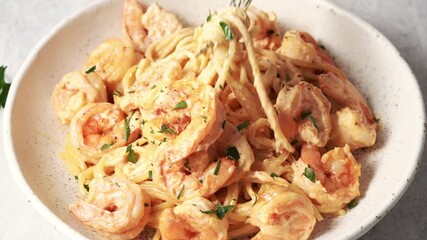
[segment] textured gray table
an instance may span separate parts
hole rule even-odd
[[[418,79],[426,100],[427,92],[427,0],[334,0],[333,1],[368,21],[388,37],[399,50],[410,65]],[[28,53],[33,47],[48,30],[62,19],[94,0],[47,0],[39,1],[17,0],[2,0],[0,10],[0,65],[8,65],[7,78],[12,79]],[[28,203],[14,182],[3,157],[2,140],[0,135],[0,205],[2,209],[0,216],[0,239],[64,239],[65,237],[46,222]],[[404,196],[387,216],[361,239],[427,239],[427,152],[425,152],[421,166],[412,184]]]

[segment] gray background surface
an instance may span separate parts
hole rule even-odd
[[[344,8],[349,10],[370,23],[388,37],[398,49],[409,64],[417,77],[425,100],[427,91],[427,0],[331,0]],[[59,21],[95,0],[1,0],[0,15],[0,65],[8,65],[7,74],[8,79],[12,79],[26,57],[37,42]],[[4,158],[2,138],[0,133],[0,204],[1,208],[0,221],[0,239],[65,239],[65,237],[50,225],[32,208],[18,188],[11,175]],[[407,192],[388,215],[361,239],[427,239],[427,151],[426,151],[417,174]],[[2,126],[2,110],[0,110],[0,126]]]

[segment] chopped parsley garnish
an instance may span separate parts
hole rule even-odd
[[[275,178],[280,177],[275,173],[274,172],[269,175],[273,178]]]
[[[300,142],[296,139],[294,139],[293,141],[292,139],[291,145],[293,145],[293,146],[298,144]]]
[[[114,91],[113,95],[120,97],[121,95],[120,91],[116,90],[117,91]]]
[[[96,65],[93,66],[86,71],[85,73],[88,74],[94,72],[96,69]]]
[[[109,143],[111,144],[103,144],[100,149],[102,151],[107,149],[114,145],[114,142]]]
[[[214,171],[214,175],[218,175],[220,169],[221,163],[222,160],[219,160]]]
[[[224,22],[222,21],[219,23],[224,33],[226,41],[227,40],[233,40],[233,36],[232,31],[229,25],[228,25]]]
[[[212,14],[211,16],[211,12],[209,9],[209,14],[206,20],[206,22],[209,22],[211,20]]]
[[[349,209],[351,209],[357,206],[358,203],[356,199],[354,199],[347,205]]]
[[[184,184],[179,193],[177,196],[178,201],[181,197],[183,192],[183,191],[185,187],[185,184]]]
[[[202,116],[203,120],[204,118],[204,123],[208,122],[207,121],[207,116]]]
[[[191,167],[189,166],[189,162],[188,158],[187,158],[183,166],[184,166],[184,167],[187,171],[191,171]]]
[[[378,118],[374,117],[374,119],[376,123],[380,122],[380,118]]]
[[[0,98],[0,104],[4,109],[6,102],[7,98],[11,84],[5,82],[5,71],[7,67],[8,66],[0,66],[0,91],[1,89]]]
[[[223,129],[224,129],[226,124],[226,120],[224,120],[221,126],[222,128]]]
[[[312,116],[310,116],[310,119],[313,125],[316,129],[318,132],[319,130],[319,129],[316,119]]]
[[[156,87],[155,83],[150,89],[151,90],[155,88],[156,88]]]
[[[305,168],[304,173],[304,174],[310,181],[315,182],[316,178],[316,176],[313,170],[312,170],[309,166]]]
[[[231,205],[225,206],[221,204],[217,204],[216,207],[216,209],[212,210],[205,211],[201,210],[199,210],[203,213],[208,214],[215,214],[218,218],[218,219],[222,220],[228,212],[229,213],[234,207],[234,205]]]
[[[132,94],[130,93],[135,93],[135,90],[132,90],[127,92],[129,93]]]
[[[274,29],[269,29],[267,32],[267,34],[271,36],[272,35],[276,32],[275,31]]]
[[[239,124],[237,127],[238,130],[241,131],[245,128],[249,126],[250,125],[250,121],[246,120],[248,121],[245,121]]]
[[[303,120],[310,116],[312,113],[313,112],[310,111],[302,113],[301,118],[301,120]]]
[[[75,180],[78,180],[78,175],[76,175],[74,176]]]
[[[124,133],[125,141],[127,142],[129,138],[130,132],[130,125],[129,127],[130,121],[135,112],[135,109],[131,114],[128,120],[126,117],[124,120]]]
[[[185,108],[187,107],[187,103],[185,101],[181,101],[179,102],[178,102],[174,108],[173,109],[173,110]]]
[[[154,131],[152,127],[150,127],[150,133],[153,134],[154,134]]]
[[[226,155],[228,159],[233,160],[238,160],[240,159],[240,155],[236,147],[234,146],[230,146],[228,147],[227,147],[226,151]]]
[[[221,83],[219,86],[221,90],[224,90],[224,87]]]
[[[152,180],[152,171],[151,170],[148,172],[149,176],[148,178],[151,180]]]
[[[144,203],[144,207],[146,207],[151,206],[147,203]]]
[[[161,127],[160,131],[157,132],[162,133],[167,133],[176,134],[176,133],[172,128],[168,128],[165,124],[162,124]]]
[[[286,73],[285,78],[285,80],[287,83],[291,81],[291,77],[289,73]]]
[[[128,153],[128,154],[127,158],[128,162],[136,163],[137,162],[137,158],[135,153],[133,149],[132,150],[132,145],[129,145],[126,149],[126,153]]]
[[[87,192],[91,191],[90,190],[90,189],[88,184],[85,184],[83,185]]]
[[[320,44],[319,43],[319,47],[324,50],[326,50],[326,47],[324,45]]]

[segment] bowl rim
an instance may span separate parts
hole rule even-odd
[[[69,23],[85,14],[92,12],[107,5],[111,4],[111,0],[98,0],[84,7],[62,20],[46,33],[30,52],[16,74],[13,80],[4,112],[3,121],[3,145],[7,162],[10,170],[15,180],[21,191],[26,197],[34,208],[46,219],[49,224],[56,228],[67,237],[74,239],[88,239],[63,221],[50,210],[37,196],[32,190],[21,170],[13,144],[12,119],[12,111],[16,98],[17,90],[28,68],[32,65],[40,50],[44,48],[51,39],[62,29]],[[402,177],[408,181],[402,181],[395,186],[395,198],[386,199],[377,212],[382,213],[379,217],[367,218],[358,229],[353,231],[343,239],[354,239],[360,237],[368,231],[386,215],[400,199],[405,193],[412,181],[418,169],[423,154],[426,132],[423,131],[421,138],[417,145],[414,152],[418,152],[417,161],[411,166],[409,166],[407,171],[403,173]],[[327,0],[319,0],[314,4],[319,4],[331,9],[349,19],[355,24],[372,34],[377,35],[379,40],[383,41],[383,44],[388,47],[390,52],[399,57],[401,67],[413,78],[409,80],[418,87],[417,91],[413,93],[419,99],[422,110],[422,123],[426,121],[425,109],[423,96],[417,80],[409,65],[396,48],[386,37],[369,23],[349,11],[342,8],[338,5]]]

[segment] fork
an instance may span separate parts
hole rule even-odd
[[[230,5],[231,6],[239,8],[245,8],[245,9],[251,4],[252,0],[241,0],[235,1],[237,0],[231,0]]]

